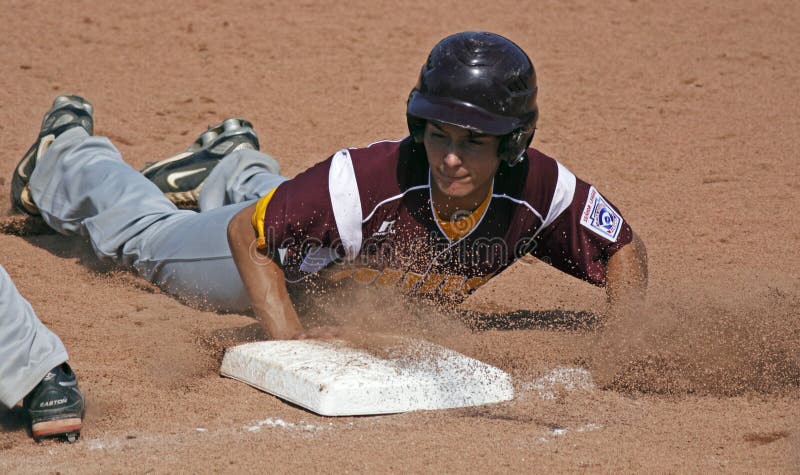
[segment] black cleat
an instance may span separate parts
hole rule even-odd
[[[70,128],[77,127],[82,127],[91,135],[93,131],[93,106],[86,100],[76,95],[63,95],[55,98],[52,107],[44,116],[39,135],[34,143],[20,161],[14,171],[11,184],[11,197],[14,208],[29,215],[38,216],[39,211],[30,194],[29,181],[37,161],[59,135]]]
[[[198,197],[204,183],[215,166],[227,155],[237,150],[248,149],[259,150],[258,138],[250,122],[240,118],[228,118],[221,123],[211,127],[183,152],[173,157],[148,164],[141,170],[142,174],[156,185],[178,208],[194,209],[198,208]]]
[[[85,407],[84,399],[79,389],[76,376],[68,364],[64,363],[48,372],[41,382],[24,399],[23,405],[30,417],[32,437],[37,442],[46,437],[64,436],[69,442],[74,442],[80,434]]]

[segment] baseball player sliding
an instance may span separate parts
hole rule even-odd
[[[407,101],[408,138],[342,150],[290,180],[281,176],[277,161],[262,152],[250,122],[231,118],[205,131],[183,154],[148,165],[141,173],[128,166],[107,138],[92,136],[92,106],[79,96],[60,96],[47,114],[55,125],[43,131],[13,174],[12,199],[19,210],[42,217],[56,232],[87,236],[98,256],[133,267],[139,274],[183,300],[226,311],[241,311],[251,308],[271,339],[314,337],[314,332],[303,328],[287,289],[340,289],[342,284],[391,287],[412,296],[458,302],[528,253],[571,275],[605,288],[612,304],[639,299],[647,285],[646,249],[617,208],[594,187],[530,145],[538,118],[536,74],[529,58],[516,44],[499,35],[482,32],[463,32],[445,38],[433,48]],[[176,208],[176,204],[198,208],[199,212]]]

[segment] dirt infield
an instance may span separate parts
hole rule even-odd
[[[96,134],[109,136],[134,168],[182,150],[207,124],[237,114],[254,122],[264,149],[278,158],[289,177],[341,148],[406,135],[405,100],[428,50],[444,35],[464,29],[485,29],[509,36],[532,55],[539,77],[541,118],[534,144],[595,185],[619,206],[648,246],[652,287],[647,305],[632,321],[602,322],[604,293],[539,263],[525,259],[484,287],[463,306],[471,314],[459,318],[370,295],[328,310],[350,326],[367,325],[428,338],[511,372],[519,395],[512,403],[477,408],[358,418],[321,418],[216,373],[225,346],[259,337],[251,317],[199,311],[178,302],[132,274],[96,261],[87,243],[16,224],[0,235],[0,260],[42,319],[63,338],[87,398],[88,412],[81,440],[73,445],[30,439],[21,409],[0,410],[0,472],[336,472],[753,471],[797,472],[800,464],[800,221],[797,217],[800,131],[800,3],[787,1],[717,0],[702,2],[546,0],[526,9],[511,1],[372,2],[186,1],[167,7],[152,0],[81,2],[3,2],[0,57],[0,199],[7,210],[12,168],[34,139],[42,115],[57,93],[85,94],[96,106]]]

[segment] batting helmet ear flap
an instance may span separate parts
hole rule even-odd
[[[411,115],[408,111],[409,105],[419,93],[419,83],[410,93],[407,102],[407,123],[410,134],[416,143],[423,143],[424,134],[427,121],[425,119]]]
[[[407,114],[407,119],[408,127],[409,131],[415,142],[419,143],[423,143],[425,129],[426,125],[426,120],[411,116]]]
[[[535,132],[535,125],[527,129],[517,129],[506,135],[501,138],[498,148],[498,157],[507,162],[510,167],[517,165],[525,158],[525,151],[531,143]]]

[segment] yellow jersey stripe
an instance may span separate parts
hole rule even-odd
[[[256,245],[257,249],[267,249],[264,228],[265,225],[264,220],[266,211],[269,203],[274,194],[277,189],[277,186],[260,198],[256,204],[255,210],[251,218],[251,223],[257,234],[257,241]]]

